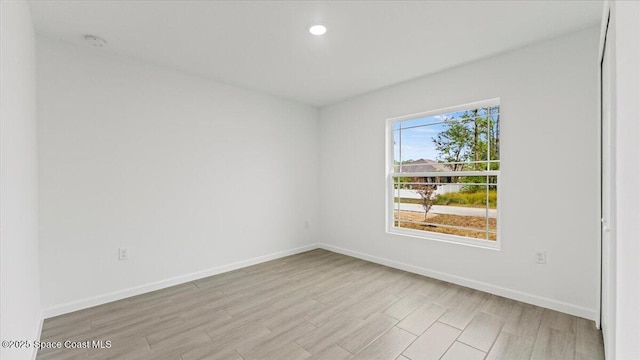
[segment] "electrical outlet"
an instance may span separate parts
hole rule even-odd
[[[122,261],[123,260],[128,260],[129,258],[129,253],[127,248],[119,248],[118,251],[118,259]]]
[[[539,264],[546,264],[546,251],[537,251],[536,254],[535,262]]]

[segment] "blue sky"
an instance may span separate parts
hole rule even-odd
[[[402,128],[420,125],[427,125],[420,127],[402,130],[402,160],[405,161],[410,159],[417,160],[422,158],[427,159],[436,160],[438,152],[435,150],[435,146],[432,140],[439,133],[445,129],[444,124],[442,124],[444,117],[443,116],[432,117],[416,119],[402,122]],[[394,140],[395,144],[394,159],[400,161],[399,143],[400,145],[399,136],[400,131],[395,130],[394,133]],[[431,126],[426,124],[432,123]]]
[[[446,129],[446,124],[442,123],[446,119],[459,119],[466,111],[458,111],[444,114],[401,121],[394,123],[394,160],[400,161],[399,141],[400,127],[402,127],[402,161],[424,159],[437,160],[438,153],[435,148],[433,140],[438,134]],[[478,116],[486,116],[486,111],[483,107],[479,112]],[[492,114],[495,120],[495,115]]]

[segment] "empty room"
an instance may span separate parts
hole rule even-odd
[[[329,360],[640,359],[640,27],[640,1],[233,1],[1,0],[0,102],[1,356],[3,360],[95,359]]]

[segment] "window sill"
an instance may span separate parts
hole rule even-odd
[[[394,227],[386,231],[388,234],[404,236],[428,240],[448,243],[485,249],[497,251],[501,251],[500,239],[495,241],[489,240],[472,239],[459,236],[429,232]]]

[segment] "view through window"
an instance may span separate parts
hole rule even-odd
[[[388,218],[390,231],[430,238],[466,242],[488,241],[495,242],[498,238],[498,203],[500,160],[500,111],[499,100],[491,100],[458,107],[389,120],[390,152],[388,168],[390,172],[388,179],[390,192]]]

